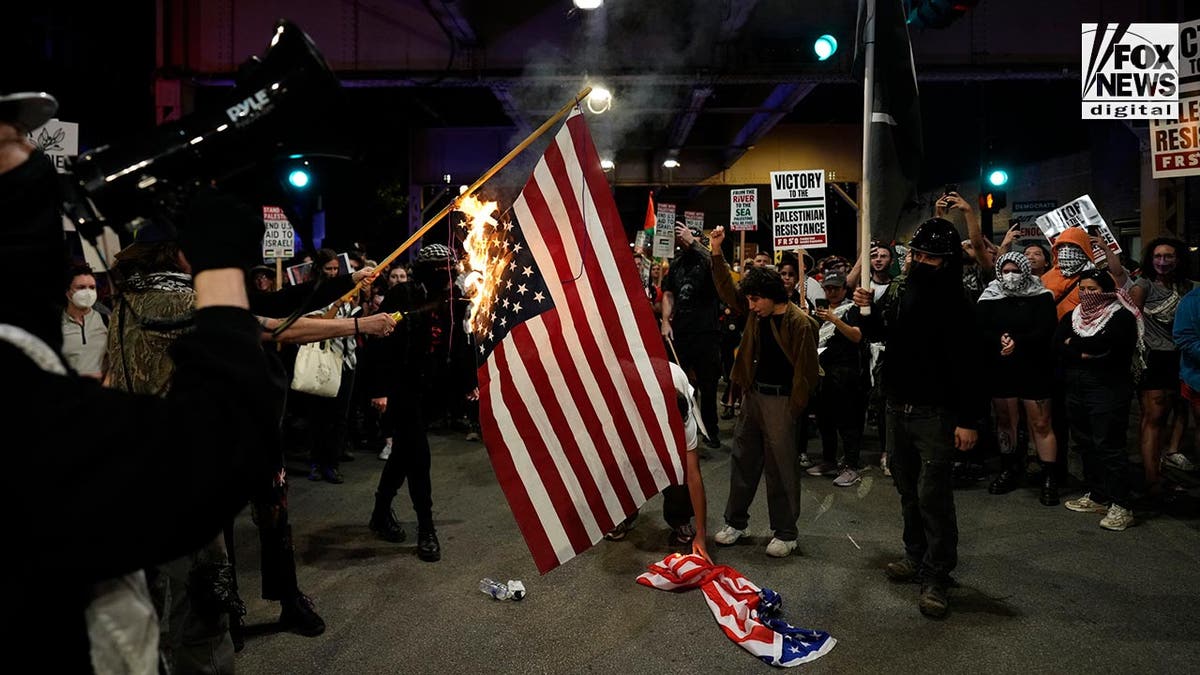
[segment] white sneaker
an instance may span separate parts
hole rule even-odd
[[[1180,452],[1169,453],[1162,456],[1162,464],[1182,471],[1191,472],[1196,471],[1196,465],[1186,456]]]
[[[384,460],[385,461],[389,458],[392,451],[392,445],[388,442],[381,450],[378,456],[380,460]]]
[[[799,455],[799,466],[806,469],[812,466],[812,463],[806,452]]]
[[[1132,511],[1114,503],[1109,508],[1106,515],[1099,523],[1102,528],[1114,531],[1122,531],[1134,523],[1134,515]]]
[[[772,538],[766,548],[767,555],[778,558],[788,557],[797,547],[797,540],[786,541],[776,538]]]
[[[860,482],[861,478],[859,472],[852,468],[846,467],[833,481],[833,485],[840,487],[850,487]]]
[[[1083,513],[1105,513],[1110,511],[1109,507],[1105,505],[1092,500],[1089,492],[1078,499],[1072,500],[1067,500],[1063,505],[1070,510]]]
[[[718,544],[727,546],[735,543],[747,533],[743,530],[737,529],[729,525],[725,525],[722,529],[715,534],[714,541]]]

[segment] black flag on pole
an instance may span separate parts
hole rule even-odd
[[[871,116],[866,144],[865,179],[869,185],[867,210],[872,237],[894,239],[902,209],[914,199],[923,150],[920,109],[915,70],[902,0],[860,0],[854,71],[861,82],[866,66],[866,43],[874,35],[873,64],[873,91],[863,93],[872,96]]]

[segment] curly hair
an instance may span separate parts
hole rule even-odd
[[[1141,263],[1141,275],[1152,281],[1156,281],[1159,275],[1153,266],[1153,254],[1156,247],[1164,245],[1170,246],[1175,250],[1176,258],[1176,267],[1174,271],[1174,279],[1190,279],[1190,260],[1189,249],[1185,243],[1177,239],[1169,237],[1159,237],[1152,240],[1145,246]]]
[[[743,295],[760,297],[769,299],[777,303],[784,303],[788,301],[787,293],[782,278],[777,270],[764,267],[754,267],[744,273],[739,285],[739,290]]]

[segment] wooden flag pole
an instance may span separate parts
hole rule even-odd
[[[740,232],[740,239],[738,253],[738,258],[739,268],[742,274],[745,274],[744,262],[746,257],[745,244],[745,229]]]
[[[664,336],[674,358],[676,364],[682,367],[678,357],[674,346],[673,341],[670,337]]]
[[[869,201],[870,183],[869,179],[870,159],[870,143],[874,96],[874,65],[876,26],[875,21],[875,0],[867,0],[865,9],[866,22],[864,26],[864,85],[863,108],[863,160],[858,205],[860,258],[864,263],[864,268],[860,275],[860,283],[866,291],[871,292],[872,280],[869,268],[871,232]],[[859,308],[860,315],[865,316],[870,314],[872,308],[868,305]]]
[[[798,281],[800,301],[799,305],[802,310],[806,312],[808,311],[806,299],[807,279],[807,271],[805,263],[805,250],[801,247],[798,251],[798,260],[799,270]]]
[[[453,210],[460,201],[471,195],[554,125],[591,93],[592,87],[588,86],[579,91],[573,99],[535,130],[523,141],[483,174],[462,193],[429,220],[388,256],[379,262],[376,268],[381,269],[387,267],[400,255],[417,241],[430,229]],[[366,283],[365,278],[338,300],[336,304],[349,301]]]

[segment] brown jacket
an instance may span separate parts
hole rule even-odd
[[[775,334],[775,338],[792,365],[794,371],[790,401],[791,414],[798,418],[804,411],[817,386],[820,372],[817,350],[817,329],[815,321],[794,304],[789,302],[783,319]],[[731,376],[732,381],[745,389],[749,389],[753,385],[759,350],[758,321],[752,316],[746,323]],[[746,314],[749,310],[748,302],[735,286],[730,268],[719,251],[713,254],[713,274],[715,286],[723,302],[736,312]],[[772,329],[776,330],[772,321]]]

